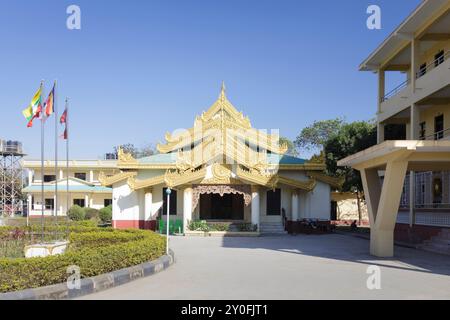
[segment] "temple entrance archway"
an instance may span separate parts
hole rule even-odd
[[[200,219],[205,220],[244,220],[244,199],[243,195],[239,194],[225,194],[221,196],[220,194],[201,194],[200,197]]]

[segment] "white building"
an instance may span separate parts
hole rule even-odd
[[[114,175],[117,171],[117,160],[75,160],[69,161],[69,169],[67,172],[66,161],[59,161],[57,172],[55,172],[55,161],[44,161],[44,173],[41,172],[41,160],[23,160],[23,167],[28,170],[28,186],[22,190],[27,196],[28,211],[30,216],[41,216],[42,212],[42,205],[44,205],[44,214],[48,216],[55,214],[55,208],[57,216],[66,215],[68,203],[69,208],[75,204],[84,207],[99,209],[112,204],[112,189],[101,185],[99,181],[99,173],[103,172],[108,175]],[[55,207],[56,197],[55,192],[56,180],[58,189],[58,204],[56,209]],[[41,192],[42,180],[44,181],[44,200]]]

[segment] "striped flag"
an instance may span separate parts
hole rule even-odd
[[[28,107],[22,111],[22,113],[28,122],[27,127],[32,127],[34,118],[39,118],[42,111],[42,85],[37,91],[33,97],[33,98]]]
[[[48,96],[48,97],[45,103],[45,113],[46,117],[50,117],[54,112],[54,101],[55,93],[56,81],[51,91]]]

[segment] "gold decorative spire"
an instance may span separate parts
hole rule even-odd
[[[225,102],[226,96],[226,88],[225,83],[226,82],[222,81],[221,91],[219,99],[223,102],[224,100]]]

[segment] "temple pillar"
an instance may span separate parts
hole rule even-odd
[[[298,207],[299,209],[298,202],[298,191],[294,189],[292,192],[291,205],[292,214],[291,215],[291,220],[295,222],[296,221],[298,221],[299,217],[299,212]]]
[[[184,199],[183,206],[183,230],[185,233],[188,229],[187,227],[189,222],[192,221],[193,201],[193,191],[191,187],[184,189],[183,195]]]
[[[256,186],[252,186],[252,192],[251,211],[251,222],[253,225],[257,225],[257,231],[259,231],[260,219],[260,201],[259,188]]]
[[[144,221],[150,221],[152,217],[152,202],[153,204],[152,191],[154,191],[150,188],[145,190],[144,203]]]

